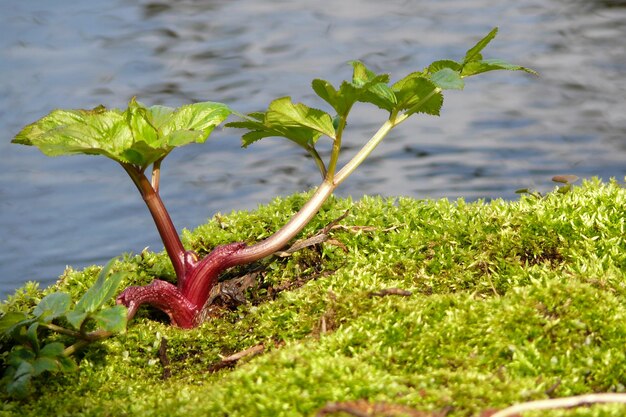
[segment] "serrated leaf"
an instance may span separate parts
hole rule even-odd
[[[82,324],[84,321],[89,315],[90,314],[82,310],[73,310],[69,312],[65,316],[68,321],[74,328],[79,329]]]
[[[39,324],[38,322],[34,322],[29,326],[25,335],[33,351],[37,353],[39,350],[39,346],[38,331]]]
[[[432,82],[424,77],[421,73],[413,73],[395,83],[392,87],[397,98],[398,102],[396,107],[397,111],[404,111],[408,115],[415,113],[422,113],[434,115],[439,115],[440,110],[443,103],[443,97],[436,85]]]
[[[443,68],[431,75],[430,79],[435,85],[444,90],[448,89],[452,89],[461,90],[464,88],[464,82],[459,72],[454,70],[450,68]]]
[[[78,367],[76,363],[71,357],[65,356],[59,356],[57,359],[57,363],[61,372],[70,372],[75,371]]]
[[[36,358],[36,354],[30,347],[21,345],[19,346],[15,346],[8,355],[6,360],[7,364],[16,368],[23,362],[32,362]]]
[[[0,332],[6,335],[11,335],[17,328],[29,325],[35,320],[28,317],[27,313],[19,312],[6,312],[0,319]]]
[[[314,79],[312,82],[312,88],[317,95],[333,107],[338,114],[345,115],[350,109],[356,100],[356,89],[351,84],[344,82],[340,88],[341,93],[328,81],[320,79]]]
[[[435,61],[428,66],[427,71],[429,74],[433,74],[442,69],[447,68],[458,72],[462,68],[461,64],[455,61],[451,60],[439,60]]]
[[[312,87],[316,94],[332,106],[338,114],[345,117],[356,102],[368,102],[389,111],[395,106],[395,96],[393,92],[387,85],[389,78],[389,74],[376,74],[370,70],[361,61],[351,61],[350,63],[353,67],[353,74],[351,82],[346,81],[342,82],[338,91],[329,81],[318,79],[313,80]]]
[[[309,151],[321,135],[321,133],[307,127],[298,126],[294,127],[284,126],[269,126],[264,121],[265,113],[254,113],[244,117],[248,120],[237,122],[226,123],[226,127],[247,129],[251,130],[242,136],[242,147],[246,147],[259,140],[266,137],[284,137],[296,143]],[[260,116],[261,122],[257,120]]]
[[[34,373],[34,369],[32,364],[28,362],[22,362],[15,370],[11,377],[10,381],[7,385],[7,392],[11,395],[18,397],[23,397],[27,395],[30,386],[30,382]]]
[[[106,110],[102,107],[98,107],[92,110],[56,110],[34,123],[27,126],[18,133],[12,142],[22,144],[35,146],[48,156],[55,156],[75,154],[100,154],[115,159],[118,147],[125,143],[132,142],[132,135],[123,115],[118,109]]]
[[[116,259],[111,259],[100,272],[96,281],[93,286],[88,289],[85,293],[78,301],[75,307],[74,311],[91,313],[96,311],[114,296],[117,289],[123,278],[123,273],[116,273],[108,277],[111,268],[115,260]]]
[[[58,363],[55,359],[48,357],[38,357],[32,364],[33,370],[32,375],[37,376],[47,371],[52,372],[58,371],[59,369]]]
[[[309,107],[301,103],[294,104],[290,97],[282,97],[271,102],[265,117],[265,124],[271,127],[305,127],[311,129],[327,136],[333,139],[335,138],[335,131],[332,121],[332,117],[327,113],[321,110]]]
[[[110,332],[120,332],[125,330],[127,322],[127,309],[121,305],[117,305],[112,307],[101,310],[91,315],[91,318],[95,320],[99,327]]]
[[[486,36],[479,41],[471,48],[467,51],[463,61],[463,66],[473,61],[477,61],[482,60],[481,52],[490,42],[497,34],[499,28],[495,27]]]
[[[55,358],[59,356],[62,356],[64,351],[65,347],[62,343],[58,342],[51,342],[42,347],[39,352],[39,357],[44,357]]]
[[[69,294],[61,292],[57,292],[48,295],[43,298],[33,310],[35,317],[45,322],[50,322],[56,318],[65,314],[68,310],[71,302],[71,298]]]
[[[125,111],[114,109],[107,109],[101,106],[91,110],[55,110],[37,121],[23,128],[11,142],[15,143],[36,146],[46,155],[53,156],[76,154],[103,155],[122,163],[130,163],[144,169],[149,165],[163,158],[176,147],[182,146],[193,142],[204,142],[213,129],[230,115],[231,111],[225,104],[209,102],[197,103],[174,109],[163,106],[146,107],[133,98]]]
[[[508,70],[515,71],[520,70],[534,75],[538,75],[536,71],[522,66],[511,64],[503,60],[497,59],[485,59],[487,60],[474,61],[469,63],[464,66],[460,74],[465,77],[495,70]]]

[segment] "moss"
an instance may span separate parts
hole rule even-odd
[[[420,201],[407,198],[386,199],[366,197],[358,201],[333,199],[301,235],[310,236],[349,209],[349,215],[330,234],[335,243],[305,249],[290,257],[269,259],[253,266],[260,271],[260,285],[249,295],[251,302],[222,312],[198,328],[187,331],[172,328],[155,312],[144,308],[125,334],[82,351],[77,374],[55,375],[38,381],[32,396],[23,402],[4,397],[1,415],[171,416],[311,416],[328,402],[364,400],[374,403],[393,403],[424,411],[447,411],[449,416],[469,416],[522,401],[594,392],[626,391],[626,244],[623,239],[626,193],[619,184],[592,180],[564,195],[553,193],[542,199],[526,196],[515,202]],[[307,195],[295,195],[248,212],[214,216],[206,225],[184,233],[185,245],[202,253],[225,241],[262,239],[281,225],[303,202]],[[27,308],[47,291],[60,289],[78,295],[97,277],[98,266],[81,271],[67,270],[54,287],[42,291],[30,283],[6,301],[1,310]],[[146,283],[155,276],[170,278],[174,275],[164,253],[125,256],[114,268],[127,271],[127,284]],[[581,409],[527,414],[563,416],[621,416],[625,406],[607,405]],[[214,372],[223,357],[261,343],[266,347],[262,354]],[[397,287],[411,292],[411,296],[372,296],[372,292]],[[167,373],[159,349],[167,346]],[[239,268],[228,277],[249,271]]]

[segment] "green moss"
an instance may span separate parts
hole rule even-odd
[[[79,373],[39,379],[31,397],[22,402],[3,397],[3,415],[170,416],[309,416],[331,401],[365,400],[398,404],[421,410],[449,410],[449,416],[469,416],[522,401],[595,392],[626,391],[626,243],[623,236],[626,193],[619,184],[593,180],[564,195],[553,193],[542,199],[526,196],[515,202],[420,201],[406,198],[333,199],[301,235],[310,236],[349,209],[349,214],[330,235],[341,244],[303,249],[292,257],[267,259],[259,264],[262,282],[251,298],[253,302],[225,312],[196,329],[185,331],[168,326],[161,315],[143,308],[124,335],[87,348],[81,355]],[[256,241],[277,230],[304,201],[306,194],[275,201],[255,211],[218,215],[194,231],[184,231],[185,246],[205,253],[218,244],[237,240]],[[146,283],[156,276],[172,279],[173,272],[164,253],[127,256],[114,267],[128,272],[126,284]],[[54,287],[78,295],[95,279],[100,268],[94,267],[81,271],[67,270]],[[526,414],[530,416],[622,416],[625,406],[607,405],[581,409]],[[263,342],[265,353],[242,361],[233,368],[210,371],[220,358]],[[6,301],[1,310],[26,309],[45,293],[29,284]],[[413,292],[411,296],[371,296],[373,291],[396,287]],[[168,376],[158,351],[164,338],[167,342]],[[299,288],[273,293],[293,281],[305,283]],[[243,268],[228,275],[247,272]]]

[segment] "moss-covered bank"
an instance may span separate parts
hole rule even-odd
[[[359,201],[332,199],[302,234],[310,236],[349,209],[348,215],[330,233],[331,240],[284,258],[273,258],[255,266],[262,284],[247,293],[251,302],[223,311],[197,329],[184,331],[168,326],[161,315],[144,308],[125,334],[88,348],[81,356],[79,373],[39,379],[32,396],[21,402],[4,397],[1,415],[162,416],[310,416],[329,402],[365,400],[380,404],[395,404],[425,411],[438,411],[450,416],[469,416],[522,401],[594,392],[626,391],[626,244],[625,239],[626,191],[618,184],[589,181],[567,194],[552,193],[543,199],[524,197],[514,202],[418,201],[406,198],[384,199],[367,197]],[[256,241],[278,227],[301,205],[304,196],[296,195],[249,212],[218,216],[184,237],[186,246],[204,252],[218,244],[238,240]],[[128,257],[115,268],[129,271],[126,283],[147,283],[155,276],[174,277],[165,254],[145,253]],[[97,277],[98,266],[81,271],[66,271],[54,288],[79,294]],[[623,416],[626,407],[615,405],[533,415]],[[7,301],[2,309],[24,307],[40,299],[44,293],[28,284]],[[235,367],[219,367],[221,358],[262,343],[264,353],[241,360]],[[404,290],[401,295],[378,293],[391,288]]]

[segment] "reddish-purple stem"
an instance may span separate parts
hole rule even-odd
[[[117,303],[125,305],[128,309],[128,319],[132,318],[141,304],[149,304],[165,312],[169,317],[172,323],[177,326],[183,328],[192,328],[197,325],[196,320],[200,309],[189,301],[173,284],[161,280],[155,279],[152,283],[146,286],[134,286],[126,288],[117,298]]]
[[[127,164],[121,164],[125,169],[137,187],[154,220],[156,226],[162,240],[167,253],[171,260],[176,274],[179,281],[185,274],[185,267],[187,262],[188,256],[186,252],[170,217],[158,193],[152,186],[151,182],[140,169],[133,165]]]
[[[282,247],[300,231],[316,213],[338,184],[331,181],[323,181],[312,197],[286,225],[270,237],[254,245],[248,246],[242,241],[219,246],[200,261],[194,252],[185,250],[155,187],[146,177],[141,169],[132,165],[122,164],[139,190],[154,220],[167,252],[173,264],[178,280],[177,286],[161,280],[154,280],[150,285],[141,287],[135,286],[126,289],[117,297],[117,302],[128,307],[128,319],[132,318],[141,304],[149,304],[165,312],[170,318],[174,325],[184,328],[191,328],[200,324],[202,313],[211,290],[217,282],[220,274],[228,268],[238,265],[248,264],[271,254]]]

